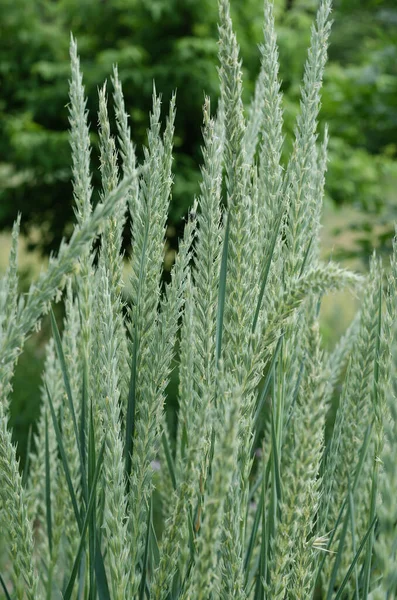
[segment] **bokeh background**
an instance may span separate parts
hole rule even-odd
[[[49,253],[57,248],[62,237],[69,237],[73,225],[72,190],[70,180],[70,154],[68,142],[68,92],[70,31],[77,38],[88,99],[93,149],[92,164],[94,185],[99,179],[97,152],[97,89],[110,75],[113,64],[118,64],[138,157],[145,142],[153,80],[166,105],[174,89],[178,90],[174,169],[175,181],[168,231],[170,258],[183,227],[183,218],[198,190],[203,94],[208,94],[216,107],[218,89],[217,66],[217,0],[0,0],[0,273],[6,269],[10,241],[9,230],[18,212],[22,212],[21,275],[22,292],[44,263]],[[373,247],[387,256],[397,214],[397,0],[334,0],[334,23],[324,84],[320,130],[328,123],[330,131],[329,163],[323,224],[323,253],[364,270]],[[317,0],[275,0],[285,115],[285,157],[290,149],[294,121],[299,108],[299,88]],[[14,382],[11,421],[22,459],[28,430],[38,416],[40,379],[49,327],[45,320],[41,331],[30,337],[18,366]],[[244,69],[245,101],[248,106],[259,67],[263,0],[231,0],[232,14],[241,49]],[[323,328],[325,343],[331,346],[347,324],[355,308],[356,299],[343,295],[324,301]],[[171,399],[176,384],[173,380],[169,390]],[[125,247],[128,253],[129,241],[126,230]]]

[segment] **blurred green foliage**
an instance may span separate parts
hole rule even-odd
[[[174,170],[176,174],[170,223],[177,226],[197,191],[197,173],[200,162],[201,110],[204,92],[216,102],[217,86],[217,9],[215,0],[29,0],[0,0],[0,228],[10,226],[18,211],[22,212],[25,231],[36,226],[36,241],[44,251],[57,247],[62,235],[68,234],[72,220],[67,100],[69,64],[68,51],[70,30],[78,38],[92,126],[94,179],[99,176],[96,152],[96,89],[109,76],[113,63],[118,63],[131,118],[132,132],[139,156],[145,138],[153,81],[167,103],[173,89],[178,90]],[[386,224],[395,218],[395,189],[397,182],[397,8],[394,0],[334,0],[334,27],[323,97],[322,121],[329,123],[331,136],[328,193],[336,203],[354,203],[364,207],[369,216],[365,227],[371,227],[372,214],[383,211]],[[316,0],[276,0],[282,78],[285,97],[286,152],[290,146],[292,124],[299,107],[299,88]],[[244,60],[246,99],[248,105],[259,66],[259,52],[256,44],[261,43],[262,0],[232,1],[233,17]]]

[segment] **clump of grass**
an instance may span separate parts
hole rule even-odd
[[[199,198],[194,199],[168,285],[162,281],[167,216],[172,188],[172,150],[176,100],[173,96],[164,128],[161,121],[161,100],[155,90],[143,163],[137,164],[117,69],[112,76],[116,131],[110,129],[106,85],[99,90],[100,202],[94,209],[91,202],[90,140],[83,84],[75,40],[71,40],[70,123],[76,227],[69,244],[63,245],[25,297],[18,294],[17,262],[19,217],[14,226],[8,272],[0,281],[0,518],[9,559],[1,567],[1,587],[4,598],[154,599],[177,599],[394,598],[396,594],[396,410],[392,353],[397,269],[396,246],[385,285],[381,264],[375,256],[367,279],[319,259],[319,229],[327,161],[327,130],[319,143],[320,92],[330,30],[331,0],[320,1],[304,72],[293,149],[287,165],[282,165],[283,119],[272,1],[265,0],[261,71],[248,117],[242,103],[242,75],[238,44],[230,16],[228,0],[219,0],[220,101],[214,114],[207,99],[204,104],[203,161]],[[66,287],[62,337],[51,311],[53,338],[49,343],[43,379],[41,414],[25,471],[21,475],[7,420],[14,367],[28,335]],[[318,323],[323,294],[347,286],[364,297],[360,313],[330,355],[324,350]],[[178,346],[178,425],[175,437],[169,433],[166,416],[166,392]],[[132,252],[128,258],[130,297],[124,297],[122,233],[128,210],[131,218]],[[330,439],[325,438],[328,409],[334,396],[340,399]]]

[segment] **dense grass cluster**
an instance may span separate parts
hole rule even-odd
[[[155,90],[143,163],[137,165],[117,70],[112,75],[116,131],[111,133],[105,85],[99,92],[99,131],[102,186],[100,204],[92,206],[89,127],[76,44],[71,40],[70,123],[76,227],[71,239],[25,296],[18,295],[17,258],[19,219],[15,222],[9,268],[0,285],[0,519],[7,556],[1,565],[1,590],[5,598],[38,600],[51,598],[187,600],[228,599],[396,598],[397,472],[394,459],[397,448],[397,410],[391,381],[397,259],[394,253],[387,276],[375,256],[367,279],[319,259],[319,229],[327,159],[327,133],[318,141],[317,123],[330,24],[331,0],[320,1],[304,72],[294,146],[287,165],[282,165],[283,123],[276,38],[271,1],[265,0],[261,69],[250,111],[244,115],[239,50],[230,19],[228,0],[219,0],[220,103],[213,115],[208,100],[204,103],[203,159],[200,197],[193,203],[167,286],[162,279],[167,219],[172,183],[172,155],[175,97],[171,101],[165,127],[161,126],[161,101]],[[13,372],[27,336],[64,290],[65,313],[62,338],[51,311],[53,338],[49,343],[43,380],[41,414],[24,473],[20,471],[7,421]],[[324,350],[318,325],[322,294],[348,286],[363,298],[360,312],[331,354]],[[179,365],[178,419],[176,436],[170,434],[166,417],[166,393],[176,353]],[[125,298],[121,241],[128,210],[131,218],[132,252],[128,260],[129,296]],[[325,434],[331,400],[339,397],[335,420],[327,440]],[[101,245],[92,245],[99,232]]]

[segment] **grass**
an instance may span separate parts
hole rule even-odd
[[[88,118],[76,43],[71,38],[70,131],[76,227],[69,244],[63,245],[25,295],[18,294],[18,252],[19,218],[14,226],[8,267],[0,286],[0,516],[7,558],[1,563],[3,593],[19,600],[57,598],[167,600],[180,599],[391,598],[395,596],[395,483],[396,419],[392,350],[394,327],[397,265],[395,244],[390,269],[384,274],[380,260],[374,255],[367,277],[322,258],[320,228],[327,160],[328,133],[317,135],[321,85],[330,30],[330,0],[320,1],[304,71],[294,144],[288,164],[282,164],[283,127],[277,44],[272,3],[265,1],[262,63],[251,111],[245,116],[242,101],[242,77],[239,50],[226,0],[219,0],[219,49],[220,103],[214,113],[207,98],[203,110],[203,159],[199,198],[194,199],[167,285],[163,281],[167,218],[172,186],[172,150],[176,101],[173,96],[163,124],[160,98],[155,89],[143,164],[137,164],[117,69],[111,77],[116,129],[111,131],[106,85],[99,90],[99,129],[101,176],[100,204],[92,207]],[[27,338],[49,312],[53,336],[47,345],[38,424],[22,475],[8,421],[13,375]],[[320,319],[324,295],[347,289],[359,300],[358,314],[331,350],[321,334]],[[177,359],[178,405],[176,431],[171,430],[167,419],[168,389]],[[126,276],[121,238],[127,211],[131,215],[133,245]],[[50,306],[63,297],[65,309],[61,335]],[[128,298],[121,295],[128,276]]]

